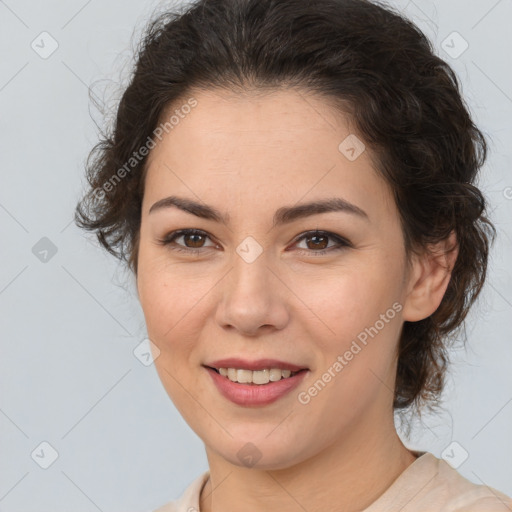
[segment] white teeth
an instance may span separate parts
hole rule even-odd
[[[252,374],[253,372],[248,370],[238,369],[237,372],[237,378],[236,380],[240,383],[248,383],[252,382]]]
[[[277,381],[281,379],[282,375],[282,370],[278,369],[272,369],[271,368],[269,377],[270,381]]]
[[[291,370],[269,369],[254,371],[244,369],[224,368],[219,368],[218,370],[220,374],[233,382],[253,384],[260,385],[278,381],[284,378],[289,378],[292,374]]]
[[[268,370],[264,369],[264,370],[257,371],[253,371],[252,374],[252,382],[255,384],[267,384],[270,380],[270,370]]]

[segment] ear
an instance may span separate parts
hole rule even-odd
[[[454,265],[458,255],[458,247],[455,233],[452,231],[449,237],[439,243],[432,245],[422,253],[413,255],[408,278],[408,292],[404,302],[403,320],[412,322],[421,320],[426,318],[436,311],[441,302],[449,283]]]

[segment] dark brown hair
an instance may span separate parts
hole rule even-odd
[[[135,68],[117,109],[115,124],[93,149],[87,162],[87,176],[90,188],[76,207],[75,221],[79,227],[94,231],[103,246],[137,273],[138,240],[146,158],[137,153],[151,139],[168,108],[197,90],[219,88],[237,92],[295,87],[318,94],[347,113],[375,159],[375,164],[392,188],[401,217],[407,254],[446,239],[452,231],[456,234],[459,251],[448,288],[439,308],[429,317],[419,322],[405,322],[400,340],[394,404],[395,409],[434,403],[442,390],[447,362],[447,342],[456,335],[485,280],[489,247],[496,231],[485,215],[486,201],[474,182],[486,158],[487,148],[484,136],[476,127],[461,96],[459,81],[450,66],[435,53],[428,39],[413,23],[385,5],[365,0],[199,0],[178,11],[161,14],[149,23],[137,51]],[[122,179],[111,180],[123,165]],[[140,159],[130,160],[136,152]]]

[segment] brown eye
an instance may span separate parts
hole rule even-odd
[[[159,240],[159,244],[167,246],[174,250],[193,253],[198,252],[202,249],[214,247],[214,244],[210,245],[205,245],[206,240],[210,238],[208,234],[200,230],[190,229],[184,229],[169,233],[164,239]],[[179,243],[176,242],[183,238],[183,241]]]
[[[306,246],[306,249],[299,248],[300,251],[315,255],[323,255],[330,252],[345,249],[352,246],[349,241],[333,233],[322,231],[313,231],[302,234],[297,240],[296,243],[304,241]],[[329,240],[334,240],[336,244],[329,246]]]
[[[204,235],[200,234],[192,233],[193,234],[188,234],[182,235],[186,245],[189,247],[195,248],[199,248],[203,246],[204,242]],[[186,243],[187,239],[190,243],[190,245]]]
[[[320,256],[330,252],[345,249],[352,246],[350,242],[336,234],[325,231],[320,231],[316,230],[302,234],[296,241],[295,245],[305,240],[306,248],[299,248],[299,251],[307,253],[309,255]],[[215,247],[215,244],[205,245],[205,243],[210,237],[206,232],[194,229],[184,229],[170,233],[164,239],[157,241],[162,245],[169,246],[170,249],[183,252],[194,253],[199,253],[209,248]],[[329,245],[330,240],[335,241],[334,245]],[[182,238],[182,242],[178,243]]]
[[[323,249],[327,248],[328,244],[329,237],[324,235],[311,235],[313,236],[309,236],[305,239],[309,249]],[[311,240],[311,243],[307,242]]]

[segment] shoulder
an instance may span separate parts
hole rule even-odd
[[[487,485],[474,483],[464,477],[444,460],[436,458],[438,468],[438,472],[436,482],[438,489],[446,498],[446,504],[444,510],[447,512],[510,512],[512,509],[512,499],[503,493]]]
[[[439,459],[429,452],[418,452],[420,456],[412,463],[374,503],[363,512],[388,512],[398,510],[402,512],[512,512],[512,501],[508,496],[489,486],[476,484],[465,478],[444,460]]]
[[[437,458],[429,452],[422,452],[421,456],[408,468],[399,477],[383,495],[364,512],[381,512],[393,510],[399,510],[405,512],[510,512],[512,508],[512,499],[499,491],[486,485],[475,484],[464,477],[444,460]],[[170,502],[151,512],[199,512],[199,499],[200,493],[209,476],[208,470],[195,479],[185,490],[179,499]]]
[[[165,504],[153,511],[147,511],[150,512],[199,512],[199,499],[201,491],[209,476],[209,471],[206,471],[191,482],[178,499]]]

